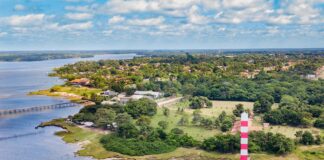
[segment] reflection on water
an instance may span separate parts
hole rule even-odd
[[[78,146],[74,144],[67,145],[58,137],[53,135],[55,132],[60,130],[59,128],[51,127],[36,130],[35,127],[42,122],[56,118],[65,117],[76,113],[80,108],[77,107],[73,108],[68,108],[53,110],[48,110],[44,112],[37,112],[2,118],[0,118],[0,137],[13,137],[16,135],[26,135],[5,139],[0,141],[0,160],[63,160],[90,159],[85,157],[78,157],[74,155],[74,152],[78,150]],[[128,59],[134,57],[136,54],[119,54],[117,55],[102,55],[84,59],[71,59],[55,60],[31,62],[0,62],[0,109],[8,109],[56,104],[66,102],[66,100],[57,98],[42,96],[27,96],[26,94],[31,91],[48,88],[56,84],[62,83],[62,81],[57,78],[46,76],[53,68],[61,66],[65,64],[72,63],[82,60],[116,59]],[[29,134],[31,133],[40,133],[38,134]]]

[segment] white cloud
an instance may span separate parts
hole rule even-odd
[[[87,20],[92,18],[93,16],[92,14],[86,13],[67,13],[65,16],[66,18],[74,20]]]
[[[190,23],[197,24],[205,24],[209,22],[209,19],[206,17],[199,14],[199,8],[196,6],[192,6],[188,14],[188,20]]]
[[[0,32],[0,37],[3,37],[7,35],[9,33],[5,32]]]
[[[161,25],[163,24],[165,20],[164,17],[160,16],[160,17],[153,18],[141,19],[134,19],[128,20],[128,24],[132,25],[143,26],[156,26]]]
[[[33,26],[43,24],[49,16],[47,16],[44,14],[29,14],[27,15],[21,16],[15,15],[8,17],[1,18],[0,22],[1,21],[8,25],[15,26]]]
[[[113,33],[113,30],[106,30],[102,32],[104,35],[109,36]]]
[[[268,22],[274,24],[288,24],[292,22],[292,20],[293,16],[289,15],[290,16],[286,15],[278,15],[280,16],[270,17],[269,16]]]
[[[59,27],[58,29],[61,30],[70,30],[68,31],[75,30],[85,30],[89,29],[93,27],[93,23],[90,21],[82,23],[76,23],[68,24],[60,26]]]
[[[108,23],[111,24],[115,24],[120,23],[126,20],[125,19],[125,18],[121,16],[117,15],[118,16],[114,16],[108,20]]]
[[[222,3],[225,8],[234,8],[238,9],[239,8],[245,8],[250,7],[256,5],[261,2],[263,1],[260,0],[223,0],[223,2]]]
[[[90,5],[86,5],[84,6],[67,6],[66,5],[65,10],[71,11],[86,12],[92,12],[93,11],[95,7],[89,6]]]
[[[67,2],[75,2],[73,3],[78,2],[93,2],[93,0],[64,0]]]
[[[107,1],[107,3],[100,9],[104,12],[111,13],[127,13],[135,11],[143,11],[141,12],[148,11],[155,11],[159,10],[159,7],[157,2],[144,0],[110,0],[112,1]]]
[[[21,11],[26,9],[26,7],[24,5],[18,4],[16,5],[15,5],[14,9],[17,11]]]
[[[314,7],[315,4],[320,2],[324,3],[324,1],[322,0],[296,0],[288,4],[287,11],[285,11],[289,14],[295,15],[297,19],[297,22],[303,24],[307,24],[314,23],[318,22],[321,15],[320,11]]]

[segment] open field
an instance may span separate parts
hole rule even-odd
[[[179,128],[189,135],[194,137],[198,140],[202,140],[204,139],[215,135],[221,133],[221,131],[217,129],[208,129],[190,124],[193,117],[192,114],[194,110],[189,108],[189,101],[184,101],[173,104],[171,104],[164,107],[166,107],[170,109],[170,114],[169,116],[165,116],[164,117],[162,108],[158,108],[158,111],[156,115],[152,117],[152,126],[154,127],[158,127],[158,122],[164,120],[162,121],[167,121],[169,124],[167,129],[165,129],[169,132],[172,128]],[[206,108],[200,109],[201,111],[201,115],[205,117],[214,118],[218,117],[221,112],[224,111],[229,115],[233,113],[231,112],[235,109],[235,105],[241,103],[243,104],[245,109],[252,109],[253,107],[253,103],[251,102],[247,102],[225,101],[213,101],[213,107],[211,108]],[[181,118],[182,117],[187,117],[189,121],[189,124],[185,126],[179,126],[178,123]],[[178,108],[184,108],[184,112],[182,113],[178,113]]]

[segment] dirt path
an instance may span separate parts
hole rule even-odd
[[[158,106],[162,107],[162,106],[173,103],[180,101],[183,97],[173,97],[171,98],[159,101],[157,101]]]

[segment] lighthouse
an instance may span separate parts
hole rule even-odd
[[[241,115],[241,125],[240,129],[241,133],[241,145],[240,156],[240,160],[246,160],[250,159],[248,157],[248,118],[249,120],[248,115],[248,113],[244,112]]]

